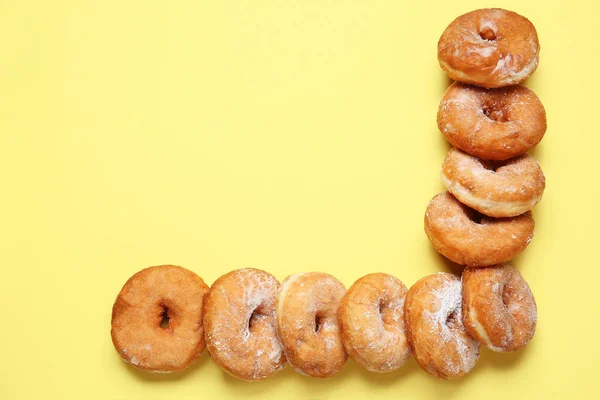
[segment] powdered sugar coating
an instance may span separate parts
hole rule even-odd
[[[475,269],[467,268],[463,274],[463,302],[464,323],[469,334],[494,351],[516,351],[526,346],[534,335],[537,321],[537,309],[534,297],[528,285],[519,272],[507,263],[495,266]]]
[[[486,89],[455,82],[446,91],[440,103],[437,116],[438,127],[452,145],[476,157],[488,160],[505,160],[522,154],[536,146],[544,136],[547,126],[545,109],[534,92],[522,86],[515,86],[499,89]]]
[[[205,302],[204,324],[208,349],[213,360],[231,375],[244,380],[256,380],[270,378],[285,366],[285,357],[276,331],[275,301],[279,288],[279,283],[273,276],[264,271],[248,268],[231,272],[219,278],[212,286]]]
[[[536,30],[532,23],[524,17],[514,12],[501,9],[479,9],[460,16],[453,21],[442,34],[438,43],[438,59],[441,67],[451,79],[488,88],[496,88],[519,84],[533,74],[539,64],[539,43]]]
[[[511,217],[519,215],[533,208],[541,199],[545,186],[545,177],[540,167],[534,158],[526,154],[501,162],[490,163],[469,155],[456,148],[451,148],[442,166],[442,179],[448,191],[464,204],[488,216],[497,217]]]
[[[525,249],[533,237],[535,224],[530,211],[518,216],[509,218],[492,218],[482,215],[460,203],[453,195],[445,191],[437,195],[430,201],[425,214],[425,231],[434,248],[443,255],[456,263],[475,267],[493,265],[508,261],[515,257]]]
[[[341,301],[346,291],[342,283],[334,277],[325,273],[315,272],[310,272],[289,276],[284,280],[276,301],[277,317],[277,331],[288,361],[296,371],[314,377],[328,377],[338,372],[342,368],[347,358],[347,354],[342,343],[337,313]]]
[[[446,273],[439,273],[420,279],[411,287],[406,298],[405,311],[405,318],[409,341],[417,362],[427,372],[435,376],[447,379],[457,378],[469,372],[474,366],[479,357],[479,343],[468,335],[463,325],[462,316],[462,291],[460,278]]]
[[[203,298],[209,289],[202,279],[193,272],[181,267],[168,265],[147,268],[133,275],[125,284],[117,297],[113,307],[111,326],[111,335],[115,348],[123,359],[135,367],[151,372],[167,373],[184,369],[195,361],[205,349],[204,331],[202,321]],[[162,323],[165,315],[169,318],[165,327]]]
[[[364,276],[355,282],[349,289],[342,301],[339,311],[339,319],[345,348],[351,358],[368,370],[375,372],[387,372],[395,370],[405,364],[411,353],[406,336],[404,318],[404,306],[407,288],[400,280],[390,275],[382,273],[376,273]]]

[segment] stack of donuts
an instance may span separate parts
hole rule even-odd
[[[438,44],[438,59],[443,70],[455,81],[446,91],[439,107],[437,119],[439,129],[453,146],[442,165],[442,178],[447,191],[434,197],[428,206],[425,218],[425,227],[428,238],[439,253],[459,264],[471,267],[485,267],[509,261],[525,249],[533,237],[534,221],[530,211],[541,199],[545,186],[545,177],[536,160],[526,153],[540,142],[546,131],[546,114],[543,106],[533,91],[519,84],[529,77],[537,68],[539,56],[539,45],[536,30],[529,20],[513,12],[500,9],[481,9],[462,15],[452,22],[443,33]]]
[[[438,114],[438,126],[453,145],[443,165],[443,179],[448,191],[433,198],[426,211],[425,230],[434,247],[452,261],[467,266],[461,277],[442,272],[419,279],[409,290],[397,277],[379,272],[359,278],[348,290],[338,279],[321,271],[289,275],[282,283],[266,271],[250,268],[236,270],[223,275],[209,287],[197,274],[179,266],[166,265],[147,268],[131,276],[118,295],[112,309],[111,338],[122,359],[138,368],[154,372],[180,371],[193,363],[207,347],[213,361],[234,377],[249,381],[271,378],[288,363],[298,372],[314,377],[330,377],[338,372],[349,357],[367,370],[380,373],[397,370],[413,355],[427,373],[445,379],[461,377],[474,367],[482,344],[496,351],[515,351],[526,345],[534,335],[537,319],[536,303],[529,287],[518,271],[506,263],[522,251],[532,238],[534,225],[530,210],[541,198],[545,178],[535,160],[525,153],[541,140],[546,128],[545,112],[535,93],[518,85],[537,68],[539,48],[536,31],[528,20],[510,11],[492,9],[473,11],[454,20],[442,35],[438,47],[440,65],[455,81],[445,93]]]
[[[465,339],[464,354],[473,353],[480,342],[495,351],[515,351],[526,345],[534,334],[537,318],[536,305],[528,286],[519,273],[507,263],[523,251],[534,237],[534,221],[530,210],[540,201],[545,187],[545,177],[536,160],[526,153],[540,142],[546,131],[546,114],[543,106],[534,92],[520,84],[532,75],[538,66],[540,49],[536,30],[530,21],[517,13],[501,9],[481,9],[460,16],[445,29],[438,43],[438,59],[441,67],[453,81],[444,95],[437,113],[438,127],[452,145],[442,166],[442,179],[447,191],[437,195],[430,201],[425,216],[425,231],[435,249],[453,262],[466,266],[462,276],[463,294],[462,318],[457,319],[456,328],[477,341]],[[520,306],[511,305],[511,298],[520,298]],[[433,352],[443,351],[443,346],[436,343]],[[419,353],[415,348],[415,355],[421,364]],[[465,371],[473,366],[465,363]]]

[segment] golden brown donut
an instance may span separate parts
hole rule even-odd
[[[462,307],[461,282],[459,278],[447,273],[439,273],[422,278],[413,285],[408,292],[405,305],[405,319],[409,342],[418,363],[425,371],[434,376],[446,379],[458,378],[469,372],[474,366],[479,357],[479,343],[468,335],[462,322]]]
[[[441,36],[438,43],[438,59],[441,67],[451,79],[488,88],[497,88],[521,83],[534,73],[538,65],[540,48],[536,29],[528,19],[514,12],[501,9],[479,9],[460,16],[453,21],[446,29]]]
[[[170,372],[184,369],[195,361],[205,348],[204,332],[202,322],[202,310],[204,297],[209,289],[202,279],[194,273],[181,267],[168,265],[147,268],[133,275],[124,285],[117,297],[112,310],[111,335],[116,350],[125,361],[141,369],[154,372]]]
[[[462,279],[463,285],[463,321],[468,333],[474,338],[491,349],[497,351],[516,351],[527,345],[535,333],[537,318],[537,309],[533,295],[527,283],[516,269],[507,264],[483,268],[467,268],[463,273]]]
[[[277,319],[277,331],[287,359],[291,366],[299,372],[314,377],[328,377],[333,375],[341,369],[347,358],[341,338],[337,314],[340,302],[346,291],[344,285],[334,277],[325,273],[315,272],[294,274],[286,278],[283,282],[276,301]]]
[[[533,237],[534,229],[534,221],[530,211],[518,216],[509,218],[491,218],[478,213],[462,204],[448,192],[444,192],[435,196],[429,203],[425,216],[425,231],[434,248],[440,253],[449,259],[459,264],[475,267],[492,265],[502,263],[512,259],[525,249]]]
[[[205,300],[204,313],[204,325],[208,350],[214,362],[234,377],[249,381],[269,378],[285,367],[285,357],[276,330],[275,301],[279,287],[277,279],[267,272],[256,269],[248,268],[233,271],[222,276],[214,282]]]
[[[342,340],[348,355],[360,365],[370,371],[382,373],[392,371],[404,365],[409,358],[411,353],[406,336],[404,318],[404,307],[405,299],[408,289],[400,280],[391,275],[382,273],[373,273],[365,276],[357,280],[348,290],[342,300],[338,315],[341,328]]]
[[[488,160],[504,160],[524,153],[532,148],[540,142],[546,131],[546,115],[543,105],[533,91],[522,86],[515,86],[499,89],[485,89],[454,82],[446,91],[440,104],[437,116],[437,122],[440,130],[452,145],[476,157]]]
[[[451,148],[442,166],[442,179],[447,189],[451,193],[462,203],[488,216],[495,217],[513,217],[530,210],[540,201],[545,187],[545,177],[540,167],[535,159],[527,154],[519,156],[500,162],[493,162],[482,160],[465,153],[458,149]]]

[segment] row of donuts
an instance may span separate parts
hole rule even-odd
[[[496,351],[515,351],[525,346],[534,335],[537,318],[536,304],[528,284],[514,268],[507,264],[481,268],[466,268],[461,278],[445,272],[423,277],[409,289],[397,277],[382,273],[369,274],[359,279],[347,290],[338,279],[321,271],[290,275],[280,284],[274,276],[264,271],[250,268],[236,270],[219,277],[210,288],[198,275],[182,267],[167,265],[146,268],[133,275],[125,284],[116,298],[112,311],[111,336],[115,348],[123,360],[142,370],[165,373],[184,369],[193,363],[207,347],[213,361],[229,374],[242,380],[253,381],[272,377],[288,363],[298,372],[314,377],[328,377],[337,373],[349,357],[367,370],[382,373],[399,369],[414,354],[416,361],[429,374],[446,379],[456,378],[470,372],[479,357],[480,343]]]
[[[456,263],[473,267],[494,265],[511,260],[524,250],[533,238],[535,224],[530,211],[541,199],[545,186],[545,177],[536,160],[526,153],[541,141],[546,131],[546,115],[543,105],[533,91],[519,84],[532,75],[539,62],[539,44],[535,27],[524,16],[502,9],[481,9],[459,16],[444,31],[438,43],[438,58],[440,65],[450,78],[456,80],[446,91],[438,109],[437,120],[439,129],[452,145],[442,166],[442,179],[447,191],[436,196],[429,203],[425,217],[425,232],[437,251]]]

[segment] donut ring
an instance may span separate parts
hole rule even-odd
[[[144,269],[133,275],[124,285],[117,297],[112,310],[111,333],[113,344],[122,359],[140,369],[155,372],[170,372],[184,369],[195,361],[205,349],[204,332],[202,322],[202,310],[204,297],[209,289],[202,279],[194,273],[181,267],[169,265],[162,265]]]
[[[515,351],[525,347],[534,335],[537,321],[537,309],[533,295],[527,283],[518,271],[508,264],[503,264],[490,267],[473,269],[468,267],[463,273],[463,319],[465,327],[471,336],[494,351]]]
[[[440,130],[452,145],[476,157],[488,160],[504,160],[524,153],[538,144],[544,136],[547,127],[545,110],[539,99],[534,92],[522,86],[514,86],[506,88],[488,90],[455,82],[446,91],[440,104],[437,116],[437,123]]]
[[[204,313],[204,325],[208,350],[214,362],[234,377],[249,381],[269,378],[285,367],[285,358],[276,331],[275,301],[279,287],[277,279],[267,272],[256,269],[248,268],[233,271],[222,276],[214,282],[205,300]]]
[[[311,272],[292,275],[286,278],[283,282],[276,301],[277,319],[277,331],[282,344],[286,358],[292,367],[299,372],[314,377],[328,377],[333,375],[341,369],[347,358],[341,338],[340,329],[337,316],[339,305],[346,291],[344,285],[334,277],[328,274],[319,272]]]
[[[411,353],[406,336],[404,318],[404,307],[405,299],[408,289],[400,280],[390,275],[382,273],[373,273],[365,276],[357,280],[348,290],[342,300],[338,314],[344,346],[349,356],[360,365],[370,371],[383,373],[395,370],[404,365],[409,358]]]
[[[515,217],[494,219],[480,214],[464,205],[448,192],[444,192],[435,196],[429,203],[425,216],[425,231],[431,243],[437,251],[452,261],[462,265],[475,267],[492,265],[505,262],[515,257],[525,249],[533,237],[535,223],[530,211]]]
[[[536,29],[528,19],[514,12],[501,9],[479,9],[460,16],[453,21],[446,29],[441,36],[438,43],[438,59],[441,67],[451,79],[488,88],[495,88],[518,84],[522,82],[532,75],[538,66],[540,49]]]
[[[418,364],[428,373],[434,376],[446,379],[457,378],[469,372],[474,366],[479,357],[479,343],[468,335],[462,322],[462,309],[461,282],[459,278],[447,273],[439,273],[422,278],[411,287],[406,297],[405,310],[405,319],[409,342]]]
[[[454,195],[460,202],[488,216],[495,217],[513,217],[530,210],[540,201],[545,187],[545,177],[540,167],[535,159],[527,154],[521,155],[502,162],[493,162],[485,161],[469,155],[456,148],[451,148],[442,166],[442,179],[448,191]]]

